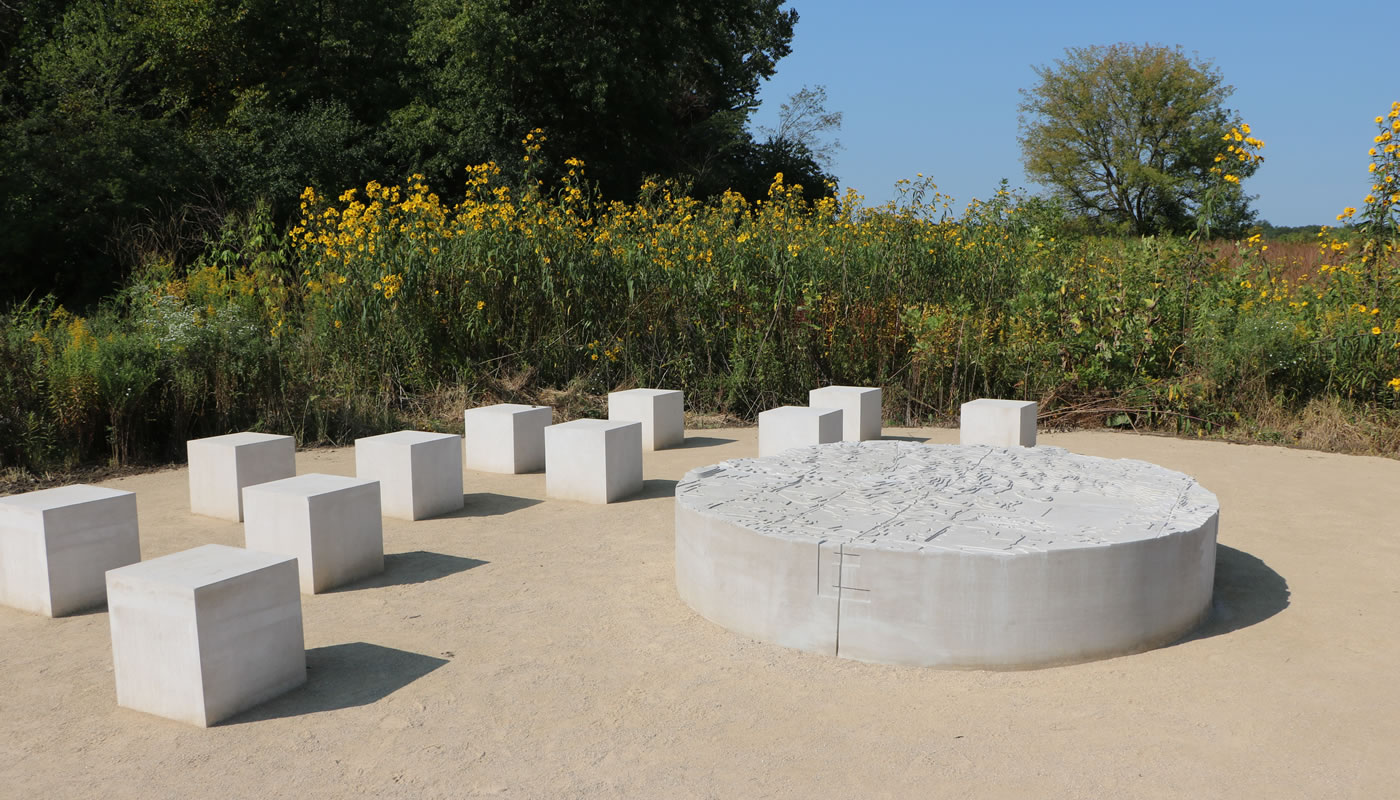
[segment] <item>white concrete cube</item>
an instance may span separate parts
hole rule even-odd
[[[384,567],[380,490],[378,482],[340,476],[312,473],[250,487],[244,490],[245,514],[245,545],[248,549],[294,556],[297,560],[301,592],[313,594],[383,571]]]
[[[80,484],[37,491],[0,498],[0,604],[54,618],[103,604],[106,600],[105,571],[140,561],[136,497],[132,492]]]
[[[843,432],[843,412],[840,408],[784,406],[759,413],[758,417],[759,427],[759,457],[777,454],[794,447],[839,442]]]
[[[358,439],[355,443],[356,476],[361,479],[378,481],[380,487],[381,511],[384,516],[410,520],[418,520],[459,510],[464,506],[462,463],[462,438],[456,435],[413,431],[398,432]]]
[[[191,512],[236,521],[243,521],[242,488],[295,475],[295,440],[291,436],[246,432],[188,441],[187,446]]]
[[[546,464],[544,429],[552,423],[552,407],[515,404],[497,404],[466,410],[464,415],[465,431],[465,467],[475,470],[511,474],[534,472],[544,469]]]
[[[960,445],[988,445],[1000,447],[1033,447],[1036,443],[1038,403],[1033,402],[996,399],[978,399],[961,405],[960,428]]]
[[[643,487],[642,454],[642,425],[638,422],[582,419],[547,427],[545,431],[547,456],[546,493],[548,497],[602,504],[611,502],[639,492]]]
[[[681,445],[684,440],[684,404],[683,393],[679,391],[640,388],[608,394],[608,419],[614,421],[636,421],[642,424],[642,446],[644,450],[654,451]]]
[[[842,441],[862,441],[880,439],[882,435],[882,390],[878,388],[843,386],[828,386],[809,391],[809,407],[841,408],[843,415],[843,426]]]
[[[118,705],[204,727],[293,689],[306,681],[305,653],[296,561],[290,557],[219,545],[207,545],[107,572],[106,580]]]

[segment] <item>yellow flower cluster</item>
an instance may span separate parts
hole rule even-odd
[[[1220,175],[1225,182],[1239,185],[1240,177],[1229,170],[1236,164],[1253,165],[1263,162],[1264,158],[1258,151],[1265,147],[1265,142],[1251,135],[1251,127],[1247,124],[1231,128],[1221,139],[1228,144],[1226,150],[1214,157],[1215,166],[1210,167],[1210,173]]]

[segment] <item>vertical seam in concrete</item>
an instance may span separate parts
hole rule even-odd
[[[837,586],[836,601],[835,650],[835,656],[840,657],[840,633],[842,602],[842,595],[844,588],[844,543],[840,543],[837,551],[838,557],[836,573],[836,582]]]

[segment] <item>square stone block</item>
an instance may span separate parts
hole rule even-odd
[[[243,521],[242,489],[249,486],[290,477],[296,474],[295,459],[295,440],[291,436],[246,432],[188,441],[187,446],[191,509],[193,513],[236,521]]]
[[[996,399],[979,399],[962,404],[960,420],[960,445],[988,445],[1002,447],[1020,446],[1031,447],[1036,444],[1038,403],[1033,402]]]
[[[759,457],[777,454],[794,447],[837,442],[841,440],[843,431],[843,412],[840,408],[784,406],[759,413]]]
[[[109,571],[106,580],[118,705],[204,727],[286,692],[306,681],[306,665],[296,559],[220,545],[207,545]]]
[[[847,441],[879,440],[882,435],[882,390],[878,388],[843,386],[828,386],[809,391],[809,407],[841,408],[843,415],[843,427],[842,440]]]
[[[380,488],[378,482],[340,476],[313,473],[245,488],[245,545],[248,549],[296,557],[301,591],[312,595],[384,570]]]
[[[515,404],[497,404],[466,410],[464,415],[465,429],[465,467],[475,470],[511,474],[534,472],[544,469],[546,464],[544,429],[552,423],[552,407]]]
[[[684,404],[683,393],[679,391],[640,388],[625,391],[609,393],[608,398],[608,419],[614,421],[636,421],[642,424],[642,445],[644,450],[654,451],[681,445],[684,440]]]
[[[602,504],[609,503],[641,491],[643,484],[642,455],[642,423],[634,422],[582,419],[547,427],[545,431],[547,456],[546,493],[548,497]]]
[[[85,485],[70,485],[0,498],[0,604],[51,617],[56,617],[104,604],[106,600],[105,571],[140,561],[140,552],[136,497],[132,492]]]
[[[381,509],[384,516],[410,520],[418,520],[462,509],[464,504],[462,468],[462,436],[415,431],[401,431],[393,433],[357,439],[355,443],[356,476],[361,479],[378,481],[380,487]]]

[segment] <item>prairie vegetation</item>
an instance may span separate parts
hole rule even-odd
[[[278,228],[264,209],[230,220],[188,269],[155,259],[93,313],[81,317],[48,300],[19,305],[0,319],[0,456],[5,466],[36,472],[86,463],[177,460],[188,438],[246,428],[295,432],[303,442],[341,442],[360,434],[454,419],[463,403],[488,398],[548,399],[575,406],[621,386],[650,385],[684,389],[692,411],[749,419],[768,406],[804,401],[808,388],[830,382],[884,386],[887,419],[897,422],[952,421],[960,403],[980,395],[1037,399],[1048,424],[1109,424],[1393,454],[1400,448],[1400,194],[1375,189],[1394,185],[1399,104],[1378,121],[1372,189],[1361,209],[1343,210],[1343,228],[1323,231],[1311,245],[1274,246],[1258,235],[1206,243],[1179,236],[1129,238],[1086,235],[1058,204],[1002,189],[960,211],[928,181],[902,182],[898,201],[870,208],[857,193],[812,199],[779,176],[761,201],[730,193],[704,204],[663,183],[645,183],[636,202],[605,201],[575,159],[555,183],[536,180],[528,165],[549,145],[538,131],[525,138],[523,179],[508,180],[493,162],[469,168],[462,201],[449,204],[418,175],[401,186],[373,183],[329,197],[309,187],[291,229]]]

